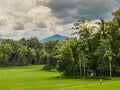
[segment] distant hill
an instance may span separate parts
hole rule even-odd
[[[42,43],[55,40],[59,40],[62,41],[66,39],[67,37],[59,35],[60,34],[56,34],[54,35],[41,40],[40,42]]]
[[[3,39],[0,39],[0,43],[2,43]]]

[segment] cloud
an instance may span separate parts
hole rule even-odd
[[[19,39],[23,37],[27,38],[35,36],[41,39],[43,38],[57,33],[65,35],[70,35],[69,30],[71,27],[73,22],[77,21],[79,19],[90,19],[95,20],[100,18],[111,19],[112,17],[111,13],[120,6],[120,0],[10,0],[0,0],[0,32],[3,36],[4,38],[8,38]]]
[[[118,2],[115,0],[91,0],[93,1],[87,0],[51,0],[51,2],[47,4],[51,9],[53,13],[54,16],[58,17],[58,18],[63,20],[63,22],[68,23],[74,22],[72,21],[74,20],[86,18],[88,19],[88,18],[93,20],[96,19],[102,18],[109,19],[111,18],[111,14],[113,11],[114,10],[118,7],[119,4],[120,6],[120,3],[116,3]]]
[[[31,1],[29,0],[23,0],[11,1],[11,2],[8,0],[0,0],[0,4],[3,4],[4,6],[2,7],[0,7],[0,27],[4,27],[3,26],[7,28],[4,28],[4,32],[3,29],[3,28],[0,29],[3,36],[4,37],[9,38],[7,37],[12,38],[12,35],[14,39],[19,39],[23,37],[32,37],[37,36],[38,38],[42,38],[46,36],[49,36],[53,34],[61,32],[60,30],[63,30],[62,27],[61,27],[56,24],[60,21],[59,20],[57,17],[53,16],[50,8],[42,4],[49,3],[42,0],[40,1],[39,5],[36,5],[36,0]],[[6,6],[7,7],[3,7],[5,6]],[[8,32],[10,33],[5,33]]]
[[[22,25],[16,25],[18,26],[14,27],[14,30],[24,30],[24,26]]]
[[[120,4],[120,0],[118,0],[116,1]],[[120,7],[120,5],[118,6]]]

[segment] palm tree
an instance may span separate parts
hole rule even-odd
[[[108,50],[106,51],[104,56],[108,58],[109,60],[109,72],[111,78],[112,76],[112,66],[111,61],[112,63],[113,56],[115,56],[115,55],[112,51]]]
[[[101,52],[100,48],[101,49],[103,49],[104,53],[103,52],[104,56],[102,56],[103,58],[103,60],[106,56],[109,60],[109,65],[110,77],[112,77],[112,67],[111,62],[114,55],[113,51],[112,53],[112,48],[111,43],[113,40],[113,39],[110,32],[109,25],[111,23],[107,22],[106,22],[102,19],[101,18],[100,22],[96,23],[99,25],[99,28],[97,28],[98,30],[98,32],[100,36],[100,44],[98,45],[100,45],[97,50],[99,52]]]
[[[107,23],[102,19],[100,19],[100,22],[97,22],[95,23],[99,25],[99,28],[96,27],[98,31],[97,33],[99,33],[100,37],[100,38],[104,38],[105,40],[106,36],[107,32],[108,33],[107,27]]]
[[[79,21],[75,23],[73,28],[71,29],[76,30],[78,30],[71,34],[75,34],[79,35],[79,40],[78,40],[80,43],[79,48],[78,46],[79,50],[78,48],[79,52],[79,63],[80,74],[80,76],[82,72],[81,67],[82,66],[81,63],[82,65],[81,61],[84,60],[83,61],[84,65],[83,63],[84,71],[83,69],[84,73],[84,77],[86,74],[86,59],[85,59],[90,50],[91,44],[90,45],[90,40],[92,37],[93,31],[94,29],[95,28],[89,25],[89,20],[79,20]],[[81,60],[80,59],[82,59],[82,60]]]

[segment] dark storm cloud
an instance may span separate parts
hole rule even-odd
[[[119,2],[119,8],[120,6],[120,0],[117,0],[118,4]]]
[[[88,19],[92,19],[92,20],[101,18],[110,19],[111,17],[111,13],[116,9],[117,9],[120,4],[120,0],[51,0],[51,2],[50,2],[46,5],[50,8],[51,8],[53,15],[58,18],[62,20],[62,23],[70,23],[74,20],[83,19],[83,18]]]

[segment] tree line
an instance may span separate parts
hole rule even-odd
[[[39,52],[41,48],[41,44],[39,42],[37,38],[31,38],[27,40],[23,38],[24,39],[22,39],[18,41],[13,40],[9,39],[7,39],[3,40],[1,44],[0,45],[0,65],[1,67],[10,66],[20,66],[24,65],[35,64],[39,63],[40,53],[41,52]]]

